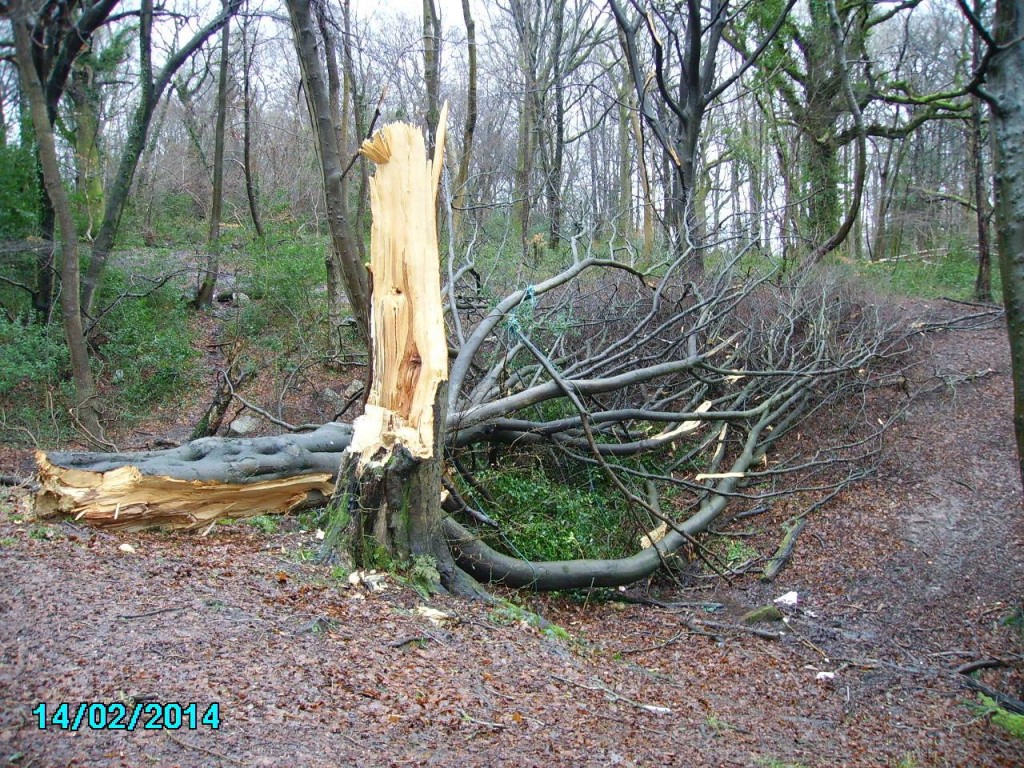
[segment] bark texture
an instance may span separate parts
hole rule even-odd
[[[32,56],[29,30],[25,22],[25,10],[19,2],[14,9],[12,25],[23,87],[27,96],[39,157],[45,190],[60,227],[62,252],[60,272],[63,289],[61,293],[61,309],[63,328],[70,355],[76,400],[73,414],[91,441],[102,441],[102,430],[95,402],[95,385],[93,380],[80,310],[78,236],[69,201],[62,182],[52,126],[47,116],[44,90]]]
[[[363,336],[368,337],[368,281],[350,219],[343,186],[344,169],[331,103],[328,76],[320,56],[317,26],[309,2],[302,0],[288,0],[287,4],[293,31],[294,42],[302,73],[303,83],[317,141],[318,152],[323,173],[324,191],[333,248],[339,261],[345,290],[353,315]]]
[[[206,265],[203,271],[195,300],[195,306],[199,309],[209,309],[212,305],[219,270],[220,230],[223,202],[225,136],[228,105],[228,73],[230,65],[230,19],[228,19],[221,30],[221,53],[218,78],[217,113],[215,130],[212,195],[208,235]]]
[[[997,3],[994,39],[1001,49],[992,57],[989,77],[995,169],[997,245],[1008,328],[1013,372],[1015,400],[1014,420],[1022,480],[1024,480],[1024,5],[1013,0],[1001,0]]]
[[[326,501],[332,491],[340,457],[351,441],[351,425],[330,422],[312,433],[252,439],[202,438],[172,450],[120,453],[39,452],[36,456],[40,489],[35,496],[35,512],[42,517],[67,513],[103,529],[134,530],[157,527],[192,529],[202,527],[220,517],[241,518],[291,510],[304,505]]]

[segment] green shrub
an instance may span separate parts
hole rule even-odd
[[[26,322],[11,322],[0,313],[0,397],[6,398],[20,388],[33,387],[40,384],[56,385],[62,372],[68,370],[69,360],[60,327],[56,325],[45,326]]]
[[[145,415],[154,404],[179,394],[193,379],[197,353],[192,347],[187,310],[174,288],[166,287],[145,297],[120,301],[103,318],[92,339],[91,356],[95,377],[103,395],[108,419],[117,418],[131,420]],[[24,322],[13,322],[0,314],[0,406],[4,408],[5,439],[24,440],[29,433],[47,441],[56,440],[67,426],[63,416],[74,397],[70,376],[70,362],[61,326],[56,322],[47,326]],[[98,305],[102,307],[115,299],[127,286],[124,274],[111,269]]]
[[[944,253],[925,258],[903,258],[882,262],[863,262],[857,266],[857,272],[868,278],[875,284],[887,282],[891,290],[897,294],[926,299],[944,297],[959,299],[973,299],[977,268],[977,255],[962,244],[953,240]],[[993,252],[992,277],[992,286],[994,297],[999,298],[1001,287],[999,271]]]
[[[254,300],[237,311],[229,326],[228,335],[243,339],[259,339],[260,353],[275,352],[274,356],[283,366],[295,362],[288,354],[297,347],[323,352],[331,348],[328,336],[325,265],[326,241],[319,237],[296,238],[293,234],[286,237],[271,230],[265,239],[252,242],[234,256],[239,277],[237,289]]]
[[[273,534],[277,532],[279,527],[279,522],[277,518],[269,515],[262,515],[248,519],[246,522],[266,534]]]
[[[166,287],[144,298],[121,301],[104,319],[101,335],[103,342],[96,357],[97,366],[103,369],[103,378],[117,386],[116,398],[121,411],[129,418],[141,415],[152,405],[179,393],[193,380],[195,362],[199,355],[192,345],[193,335],[189,328],[187,307],[173,288]],[[108,277],[105,294],[109,300],[124,283],[124,276],[115,272]]]
[[[621,557],[630,551],[634,538],[618,501],[607,493],[603,482],[597,476],[585,473],[573,481],[551,479],[541,468],[516,467],[482,472],[479,478],[490,490],[497,505],[489,511],[507,537],[489,542],[506,552],[531,560],[559,560],[586,557]]]
[[[0,141],[0,177],[3,181],[0,185],[0,239],[12,239],[23,238],[35,233],[38,227],[41,197],[34,154],[31,149],[14,146],[8,146]]]

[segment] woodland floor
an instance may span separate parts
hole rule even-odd
[[[908,392],[916,396],[891,431],[880,471],[812,515],[791,560],[773,585],[751,576],[698,579],[691,589],[619,592],[621,598],[655,596],[669,607],[609,600],[607,594],[515,598],[569,633],[571,640],[550,637],[491,606],[436,596],[428,604],[452,617],[440,627],[411,611],[425,602],[412,590],[393,583],[372,594],[303,559],[316,540],[292,518],[270,535],[249,524],[219,526],[208,536],[156,533],[109,536],[66,521],[43,526],[24,519],[24,498],[11,491],[0,512],[0,766],[372,766],[399,765],[530,766],[1024,766],[1024,744],[990,721],[955,668],[969,662],[999,658],[1005,665],[978,673],[977,680],[1017,698],[1024,694],[1024,631],[1021,627],[1024,521],[1011,427],[1011,386],[1003,328],[925,336],[904,387],[886,388],[890,405]],[[111,732],[39,730],[33,709],[38,703],[130,701],[220,703],[220,730]],[[759,625],[776,640],[721,626],[791,590],[800,594],[785,623]],[[788,512],[780,508],[731,525],[763,556],[771,555]],[[0,451],[0,472],[24,471],[24,455]],[[149,431],[175,428],[170,417]]]

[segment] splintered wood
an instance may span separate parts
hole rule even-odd
[[[371,238],[371,334],[373,354],[372,383],[363,416],[356,420],[351,450],[367,461],[381,450],[400,444],[416,459],[433,457],[435,438],[435,403],[439,387],[447,380],[448,360],[441,299],[436,222],[436,196],[441,169],[447,111],[447,104],[441,114],[433,161],[427,159],[422,131],[408,124],[389,124],[362,145],[361,153],[378,164],[375,175],[370,180],[370,195],[373,220]]]
[[[335,486],[331,473],[308,474],[241,485],[207,480],[186,480],[157,475],[145,475],[135,466],[126,466],[104,472],[97,472],[60,467],[49,462],[45,454],[39,452],[36,456],[40,489],[35,498],[35,512],[40,518],[63,513],[100,528],[128,531],[155,527],[195,529],[210,525],[220,518],[245,518],[261,514],[281,513],[328,498]]]

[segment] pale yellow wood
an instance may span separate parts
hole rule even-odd
[[[35,512],[40,518],[64,513],[97,527],[119,530],[138,530],[154,527],[186,529],[200,528],[219,518],[244,518],[264,514],[287,512],[311,500],[330,498],[335,482],[329,473],[310,474],[243,485],[206,481],[190,481],[155,475],[144,475],[136,467],[128,466],[106,472],[93,472],[65,468],[52,464],[41,451],[36,456],[40,489],[35,498]]]
[[[445,104],[437,132],[438,140],[433,160],[428,160],[422,132],[414,126],[400,123],[385,125],[373,138],[364,142],[361,152],[378,165],[369,187],[372,215],[370,272],[372,288],[370,325],[373,354],[372,382],[364,414],[356,420],[350,449],[366,459],[400,442],[415,458],[430,458],[434,451],[434,405],[439,386],[448,378],[448,360],[441,297],[435,197],[442,163],[447,108]]]

